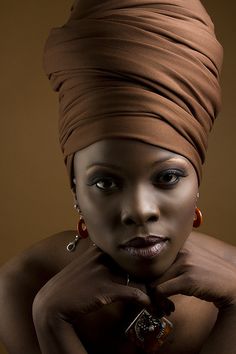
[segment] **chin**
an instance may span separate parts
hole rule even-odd
[[[119,252],[115,252],[111,256],[116,263],[127,273],[132,277],[136,279],[140,280],[145,283],[154,280],[163,275],[175,260],[176,256],[175,250],[171,247],[169,241],[166,242],[158,243],[149,247],[138,248],[132,247],[123,248],[119,249]]]
[[[171,264],[171,262],[167,262],[167,260],[166,259],[162,261],[158,259],[144,259],[146,260],[134,259],[127,260],[115,259],[113,258],[118,265],[128,274],[129,274],[130,278],[136,279],[141,282],[144,283],[150,282],[156,279],[164,274]]]

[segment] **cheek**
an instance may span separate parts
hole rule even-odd
[[[194,216],[195,208],[196,203],[194,198],[189,198],[191,199],[186,199],[182,201],[180,208],[179,206],[179,211],[178,218],[179,226],[186,230],[187,227],[187,230],[192,229]]]
[[[89,235],[93,241],[97,243],[97,240],[101,238],[101,234],[103,235],[109,220],[110,216],[111,209],[105,199],[99,198],[99,195],[95,193],[93,189],[82,185],[78,184],[77,193],[77,197],[84,219],[86,225],[88,230]]]
[[[198,189],[198,185],[190,181],[187,183],[183,183],[182,187],[176,190],[168,202],[166,203],[167,207],[165,211],[166,217],[170,222],[171,229],[174,234],[179,233],[183,234],[183,238],[190,233],[192,229],[195,210],[196,204],[196,197]]]

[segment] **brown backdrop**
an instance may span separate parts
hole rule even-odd
[[[1,3],[1,83],[1,150],[1,183],[1,224],[0,265],[36,241],[62,230],[75,228],[76,215],[65,169],[59,147],[57,133],[57,97],[51,90],[41,68],[41,59],[44,42],[50,28],[62,24],[68,16],[71,1],[42,0],[38,2],[30,0],[6,0]],[[234,0],[229,0],[224,4],[219,0],[203,0],[215,23],[218,36],[225,49],[225,58],[222,78],[224,107],[215,125],[210,141],[207,162],[204,169],[204,177],[201,188],[199,205],[204,213],[204,224],[200,230],[236,245],[235,226],[236,173],[235,152],[235,142],[236,122],[234,108],[236,98],[234,85],[236,76],[236,46],[235,42],[236,24],[235,18],[236,4]]]

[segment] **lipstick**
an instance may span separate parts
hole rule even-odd
[[[121,248],[130,255],[135,257],[142,258],[151,258],[156,256],[160,254],[166,248],[167,244],[168,238],[167,238],[163,236],[150,235],[146,236],[137,236],[129,241],[122,245]]]

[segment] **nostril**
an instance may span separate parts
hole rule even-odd
[[[131,225],[135,223],[131,218],[126,218],[125,220],[124,218],[124,223],[127,225]]]
[[[150,217],[149,217],[148,221],[153,222],[154,222],[158,221],[158,217],[154,215]]]
[[[128,226],[129,225],[135,225],[133,224],[137,225],[142,224],[148,222],[156,222],[158,221],[158,217],[156,215],[152,215],[146,218],[138,219],[140,218],[135,218],[135,217],[133,218],[129,216],[124,217],[122,221],[123,221],[124,224]]]

